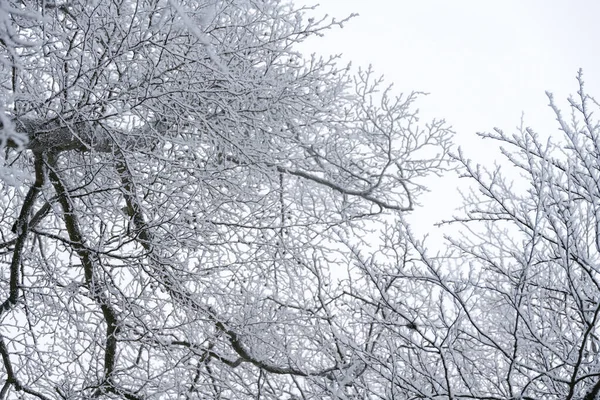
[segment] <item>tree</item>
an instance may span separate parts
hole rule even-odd
[[[356,321],[360,310],[348,308],[352,293],[346,289],[354,274],[345,272],[353,250],[375,230],[385,229],[411,210],[422,187],[421,178],[447,170],[450,130],[442,120],[421,126],[412,105],[418,94],[395,97],[369,69],[355,75],[332,58],[302,57],[294,46],[345,21],[305,19],[303,9],[277,0],[207,1],[181,0],[46,1],[14,0],[0,7],[1,21],[16,41],[3,40],[1,51],[15,55],[10,63],[2,64],[0,75],[4,94],[3,133],[18,131],[25,140],[9,134],[3,142],[3,168],[23,171],[1,182],[0,257],[0,351],[3,377],[0,398],[76,399],[80,398],[317,399],[374,397],[379,387],[360,383],[372,372],[359,344],[374,340]]]
[[[483,243],[455,241],[457,247],[482,263],[481,279],[487,292],[487,303],[500,323],[489,334],[496,344],[494,351],[502,361],[499,387],[514,397],[525,396],[536,398],[594,399],[600,390],[600,371],[598,361],[598,338],[596,330],[600,310],[597,261],[600,254],[598,162],[600,132],[598,123],[593,116],[593,109],[599,106],[596,100],[585,92],[581,70],[577,77],[579,85],[577,97],[569,99],[572,116],[570,120],[565,118],[549,92],[550,105],[556,116],[562,136],[544,140],[531,129],[522,129],[512,137],[500,131],[484,136],[499,141],[512,150],[504,150],[505,157],[527,178],[528,188],[521,191],[510,191],[510,185],[497,174],[487,176],[467,165],[469,175],[478,181],[486,206],[481,202],[467,213],[467,220],[481,220],[490,228],[488,238],[496,236],[499,240],[484,238]]]
[[[355,300],[351,307],[361,311],[365,331],[374,332],[369,346],[363,347],[363,359],[369,360],[369,370],[361,377],[367,385],[380,387],[380,398],[467,399],[567,399],[594,400],[600,393],[599,333],[600,299],[600,124],[594,114],[600,104],[586,93],[580,71],[577,97],[569,99],[571,118],[566,120],[550,93],[550,105],[557,118],[561,136],[549,135],[544,139],[532,129],[522,127],[513,136],[497,130],[479,136],[500,142],[505,160],[493,170],[474,164],[460,152],[455,157],[462,165],[463,176],[471,181],[473,190],[466,194],[463,214],[447,222],[462,227],[448,235],[448,254],[430,255],[424,244],[404,226],[383,232],[380,251],[373,254],[355,252],[356,277],[348,291]]]

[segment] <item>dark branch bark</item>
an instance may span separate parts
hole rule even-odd
[[[14,232],[18,235],[14,242],[14,247],[10,266],[9,287],[9,297],[0,304],[0,318],[6,313],[15,307],[18,301],[20,289],[19,284],[19,268],[21,264],[23,250],[30,230],[30,222],[29,218],[45,179],[44,153],[34,152],[35,182],[29,190],[25,198],[18,218],[14,225]],[[0,353],[7,376],[5,383],[0,392],[2,399],[10,388],[11,384],[18,391],[23,391],[44,400],[49,399],[43,395],[25,386],[18,379],[13,369],[8,349],[4,337],[0,334]]]
[[[94,257],[84,244],[84,240],[78,219],[76,215],[73,203],[66,188],[55,169],[55,160],[50,159],[49,177],[57,194],[63,213],[63,218],[68,235],[72,243],[72,247],[80,258],[84,269],[85,283],[95,302],[99,305],[106,324],[104,363],[104,383],[110,387],[112,385],[111,378],[115,368],[119,328],[119,322],[115,311],[104,292],[104,283],[97,276]]]
[[[583,400],[596,400],[597,396],[600,392],[600,379],[599,379],[589,392],[584,396]]]

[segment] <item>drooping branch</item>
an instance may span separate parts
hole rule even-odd
[[[382,209],[405,212],[413,210],[413,201],[412,196],[404,180],[400,177],[396,178],[399,184],[404,190],[407,201],[407,205],[402,205],[398,203],[393,203],[377,197],[372,194],[379,184],[378,182],[364,189],[360,190],[345,187],[337,183],[332,180],[323,178],[315,174],[298,169],[286,167],[269,163],[264,163],[265,167],[270,168],[275,168],[278,173],[295,176],[328,188],[342,195],[353,196],[359,197],[378,206]],[[224,158],[233,163],[239,165],[246,165],[248,164],[232,156],[225,156]]]
[[[342,187],[342,186],[330,180],[324,179],[304,171],[281,167],[277,167],[278,171],[314,182],[327,187],[343,195],[356,196],[373,203],[384,209],[387,209],[397,211],[409,211],[413,210],[413,202],[410,193],[405,184],[402,180],[399,180],[401,186],[405,189],[405,193],[408,198],[408,204],[404,206],[402,205],[391,203],[373,196],[372,192],[375,187],[370,187],[365,190],[356,190]]]
[[[216,326],[219,330],[227,335],[233,350],[237,353],[238,357],[233,360],[218,354],[213,350],[211,345],[206,349],[186,341],[174,341],[170,343],[173,345],[186,347],[201,355],[203,361],[208,358],[213,358],[223,363],[232,368],[236,368],[244,363],[249,363],[264,371],[275,374],[282,375],[288,375],[306,377],[325,377],[333,380],[333,372],[350,368],[353,364],[337,365],[316,371],[304,371],[300,369],[289,367],[282,367],[260,360],[253,356],[242,342],[239,336],[232,329],[227,329],[223,323],[217,321]]]
[[[229,340],[232,347],[244,362],[248,362],[263,370],[274,374],[287,375],[302,376],[306,377],[311,376],[330,376],[332,372],[344,368],[337,365],[318,371],[309,372],[290,367],[281,367],[259,360],[250,353],[242,342],[238,334],[232,330],[225,327],[220,321],[216,323],[217,328],[229,336]],[[351,365],[346,365],[345,368],[347,368]]]
[[[214,322],[217,328],[228,336],[232,348],[240,358],[232,361],[218,355],[211,351],[209,355],[220,360],[231,367],[237,367],[243,362],[248,362],[265,371],[275,374],[301,376],[328,376],[334,371],[347,368],[351,365],[341,366],[336,365],[319,371],[309,372],[290,367],[280,367],[257,359],[247,350],[238,333],[226,326],[219,317],[214,310],[199,303],[193,295],[189,293],[170,275],[165,263],[160,261],[160,255],[156,253],[153,244],[153,236],[146,222],[142,211],[142,207],[137,198],[135,184],[125,158],[122,153],[116,165],[116,169],[121,179],[126,206],[127,214],[133,221],[138,232],[139,242],[148,253],[154,266],[155,277],[176,302],[184,304],[205,315]],[[187,347],[193,347],[189,343]]]

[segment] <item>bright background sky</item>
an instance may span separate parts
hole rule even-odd
[[[483,156],[496,144],[476,138],[475,133],[499,127],[507,132],[513,132],[524,112],[526,125],[539,132],[557,132],[554,114],[550,110],[545,92],[549,90],[566,110],[566,97],[578,90],[575,78],[578,68],[583,68],[588,93],[600,97],[600,0],[554,0],[340,0],[295,0],[296,4],[320,4],[315,15],[327,14],[339,19],[353,13],[360,14],[339,29],[329,31],[326,36],[309,42],[307,50],[321,54],[342,54],[345,61],[352,61],[354,66],[372,66],[378,74],[383,74],[398,92],[423,91],[431,93],[417,103],[424,119],[445,118],[457,132],[456,141],[471,158],[485,161]],[[431,182],[431,193],[421,198],[422,208],[412,213],[421,227],[428,227],[438,220],[449,217],[461,201],[455,189],[458,181],[450,177]]]

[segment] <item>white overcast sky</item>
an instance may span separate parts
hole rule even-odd
[[[373,66],[376,72],[383,74],[398,92],[423,91],[431,93],[417,104],[424,117],[444,117],[457,131],[456,142],[475,158],[486,152],[494,143],[477,139],[475,132],[492,130],[495,126],[510,132],[520,123],[521,114],[525,112],[525,124],[540,132],[556,131],[553,114],[547,106],[546,90],[553,92],[563,106],[568,95],[577,91],[575,76],[579,68],[583,68],[588,93],[600,97],[600,0],[360,0],[295,0],[296,4],[320,4],[314,14],[341,18],[353,13],[360,14],[341,29],[331,30],[325,37],[309,41],[307,50],[320,54],[342,54],[345,61],[352,61],[354,66]],[[421,200],[425,208],[415,214],[431,223],[434,219],[445,218],[458,203],[458,196],[451,195],[457,183],[453,179],[433,182],[432,193]]]

